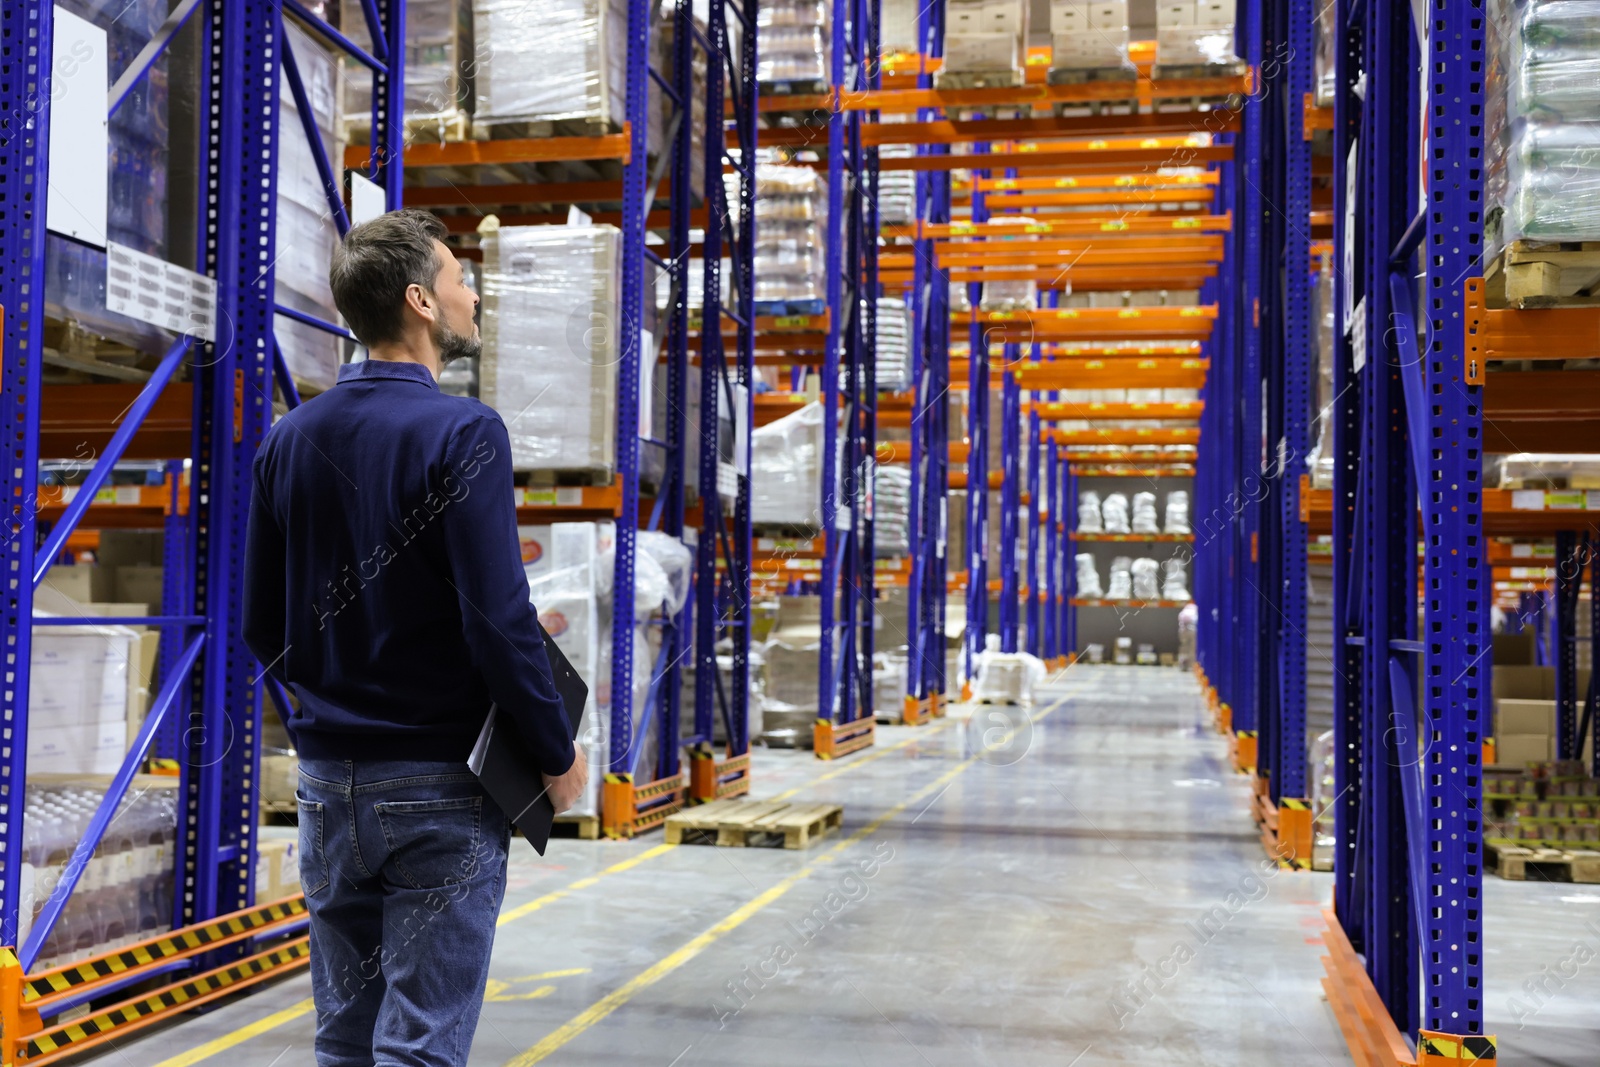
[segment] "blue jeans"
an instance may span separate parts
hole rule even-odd
[[[318,1067],[460,1067],[466,1063],[484,996],[491,950],[505,885],[510,822],[463,763],[430,762],[302,760],[298,796],[301,876],[310,914],[311,969],[317,1017],[315,1048]]]

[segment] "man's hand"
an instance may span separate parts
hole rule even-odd
[[[547,794],[551,799],[555,812],[559,814],[569,809],[583,797],[588,781],[588,766],[582,746],[578,744],[575,748],[575,758],[568,771],[558,776],[542,775]]]

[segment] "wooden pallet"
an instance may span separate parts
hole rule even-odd
[[[585,840],[597,840],[600,835],[600,818],[594,815],[557,815],[551,833],[551,837],[566,838],[575,838]]]
[[[445,114],[430,116],[408,116],[404,122],[405,144],[432,144],[461,142],[473,139],[473,120],[470,114],[460,109]],[[371,116],[349,116],[344,121],[345,136],[350,144],[363,146],[370,143]]]
[[[830,804],[792,804],[780,801],[723,800],[680,810],[665,821],[666,844],[712,844],[723,847],[778,846],[790,849],[803,849],[839,829],[842,823],[842,807]]]
[[[1542,848],[1534,849],[1524,848],[1512,843],[1491,843],[1486,844],[1489,868],[1507,880],[1519,880],[1600,884],[1600,851],[1572,851]]]
[[[1521,240],[1513,242],[1489,263],[1485,270],[1485,297],[1489,308],[1546,308],[1560,306],[1600,306],[1600,242],[1578,242],[1556,243]]]

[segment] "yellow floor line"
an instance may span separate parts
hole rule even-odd
[[[313,1012],[315,1007],[312,999],[308,998],[289,1007],[169,1059],[160,1062],[154,1067],[188,1067],[234,1047],[242,1043]]]
[[[628,870],[675,849],[676,845],[663,844],[658,845],[609,867],[595,874],[579,879],[562,889],[557,890],[501,913],[497,920],[497,927],[501,927],[581,890],[593,885],[610,875]]]
[[[309,999],[156,1065],[156,1067],[189,1067],[252,1038],[295,1020],[314,1010],[313,1002]],[[593,885],[610,875],[629,870],[673,850],[679,846],[663,844],[655,846],[592,875],[581,878],[564,887],[504,912],[497,918],[497,927],[501,927]],[[836,777],[930,735],[930,731],[906,739],[863,758],[847,762],[821,776],[771,799],[785,799],[810,786]]]
[[[780,898],[822,864],[831,862],[837,853],[866,838],[912,805],[937,792],[977,762],[979,755],[969,757],[874,820],[834,845],[804,867],[738,908],[715,925],[634,977],[622,986],[595,1003],[539,1042],[508,1062],[504,1067],[533,1067],[609,1016],[639,993],[691,960],[709,946]],[[1032,718],[1036,722],[1048,715],[1069,698],[1062,696]]]
[[[850,760],[827,772],[802,784],[770,798],[761,798],[773,801],[785,800],[814,786],[830,780],[851,770],[884,757],[919,740],[923,740],[952,720],[945,719],[933,724],[932,729],[919,733],[854,760]]]

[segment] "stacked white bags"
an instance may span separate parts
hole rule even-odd
[[[1158,576],[1159,564],[1154,559],[1143,557],[1132,561],[1130,568],[1133,600],[1150,601],[1158,599]]]
[[[1131,532],[1141,534],[1154,534],[1160,531],[1155,505],[1155,494],[1148,492],[1140,492],[1133,495]]]
[[[1188,495],[1186,491],[1174,490],[1167,494],[1164,532],[1171,534],[1188,534],[1192,532],[1190,524]]]
[[[1105,499],[1101,508],[1104,531],[1108,533],[1126,534],[1131,532],[1127,497],[1121,493],[1111,493]]]
[[[1123,600],[1130,599],[1132,594],[1131,575],[1132,561],[1130,557],[1118,556],[1112,562],[1110,572],[1110,580],[1107,598],[1115,600]]]
[[[1080,494],[1078,517],[1078,532],[1095,533],[1103,532],[1104,528],[1102,522],[1102,507],[1099,495],[1093,491],[1086,491]]]
[[[1189,601],[1191,597],[1187,587],[1186,560],[1180,557],[1174,557],[1167,560],[1164,566],[1161,599],[1169,601]]]
[[[1105,596],[1093,554],[1081,553],[1075,556],[1076,572],[1076,595],[1083,598],[1099,599]]]

